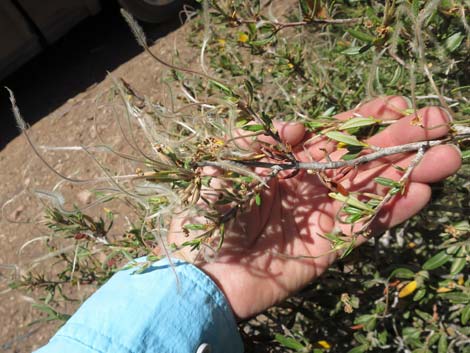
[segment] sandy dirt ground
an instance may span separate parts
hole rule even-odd
[[[11,134],[4,131],[2,137],[4,147],[0,152],[0,203],[3,207],[0,219],[0,334],[0,352],[28,352],[43,345],[58,327],[58,323],[28,325],[40,316],[38,311],[32,309],[33,295],[8,290],[8,284],[18,267],[23,268],[35,259],[45,254],[45,249],[41,240],[37,240],[20,250],[26,242],[48,235],[47,229],[41,224],[44,206],[34,194],[35,190],[50,190],[61,181],[35,155],[23,136],[17,137],[6,143]],[[110,58],[107,65],[92,69],[99,72],[90,79],[77,75],[77,71],[70,73],[54,68],[52,72],[63,76],[59,83],[67,86],[67,80],[82,80],[73,89],[63,88],[72,94],[68,97],[64,92],[58,92],[55,100],[51,98],[51,103],[37,112],[27,104],[23,112],[25,116],[30,112],[34,112],[33,122],[39,120],[29,129],[36,146],[92,146],[101,136],[108,145],[118,149],[125,149],[125,145],[116,125],[115,112],[107,103],[107,93],[112,86],[112,81],[105,71],[109,69],[114,77],[122,77],[139,91],[159,101],[165,100],[165,88],[159,83],[164,74],[161,68],[146,54],[139,54],[135,44],[129,44],[130,33],[124,32],[125,40],[112,36],[98,50],[110,50],[112,44],[122,59]],[[45,157],[49,163],[66,175],[78,173],[82,176],[97,176],[101,173],[82,152],[46,152]],[[163,57],[170,58],[176,46],[191,66],[192,54],[182,48],[186,30],[184,26],[179,30],[171,33],[152,47]],[[20,109],[23,102],[29,103],[27,95],[39,95],[30,99],[37,100],[44,96],[40,85],[46,86],[44,74],[39,82],[34,80],[30,83],[37,91],[30,90],[18,98]],[[90,202],[83,199],[82,188],[72,185],[59,185],[64,195],[84,203]],[[154,30],[153,35],[158,36],[171,31],[178,26],[176,21]],[[2,120],[13,118],[5,107],[5,97],[2,97]],[[104,161],[119,168],[119,160],[114,156]],[[64,310],[72,312],[77,305],[64,305]],[[78,53],[68,53],[70,61]],[[40,111],[51,111],[41,118]],[[119,34],[123,27],[119,24]],[[73,65],[81,65],[77,60]],[[55,47],[50,50],[60,50]]]

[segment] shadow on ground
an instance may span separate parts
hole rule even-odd
[[[127,25],[122,18],[116,5],[107,5],[100,14],[85,20],[75,27],[65,36],[11,75],[0,82],[0,150],[4,148],[18,133],[11,110],[7,92],[3,87],[7,86],[14,92],[23,116],[27,122],[31,125],[61,106],[69,99],[96,83],[102,81],[108,72],[113,70],[141,52],[141,48],[137,45],[134,38]],[[158,25],[143,25],[149,41],[155,41],[181,26],[177,17],[164,24]]]

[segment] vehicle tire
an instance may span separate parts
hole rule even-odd
[[[183,6],[183,0],[118,0],[121,6],[134,16],[136,18],[145,22],[154,23],[161,23],[175,16]]]

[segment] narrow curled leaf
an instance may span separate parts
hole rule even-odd
[[[335,131],[331,131],[326,133],[325,132],[325,136],[335,141],[345,143],[346,145],[359,146],[366,146],[368,145],[358,140],[355,136],[342,133],[342,132]]]

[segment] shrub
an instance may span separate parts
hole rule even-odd
[[[280,141],[272,120],[301,121],[313,134],[322,135],[342,145],[348,152],[343,158],[343,163],[359,163],[356,159],[365,148],[364,139],[383,128],[383,124],[372,117],[357,117],[341,123],[332,119],[334,114],[349,109],[372,97],[398,94],[411,97],[412,105],[409,114],[428,104],[443,106],[453,116],[453,129],[447,137],[438,141],[403,147],[397,151],[424,151],[431,144],[454,143],[462,149],[463,167],[456,175],[434,186],[434,197],[430,205],[417,216],[353,251],[355,239],[366,231],[366,226],[347,239],[339,234],[329,234],[333,250],[343,250],[343,258],[320,279],[294,297],[251,320],[241,323],[248,351],[381,352],[470,352],[470,282],[468,267],[470,248],[468,158],[469,70],[470,28],[468,22],[469,3],[461,0],[433,0],[339,1],[301,0],[296,4],[289,2],[288,12],[274,1],[204,1],[202,13],[189,24],[192,28],[188,40],[199,53],[199,67],[188,69],[176,51],[172,63],[166,62],[148,47],[144,33],[128,14],[123,13],[140,45],[170,72],[166,80],[172,91],[173,107],[163,107],[138,94],[125,81],[115,80],[114,104],[124,111],[126,124],[137,131],[125,137],[137,153],[132,156],[108,149],[133,163],[141,163],[138,170],[126,176],[117,176],[99,162],[90,148],[83,149],[101,168],[112,186],[95,192],[101,204],[113,199],[126,199],[140,215],[120,237],[109,238],[108,233],[113,224],[113,212],[108,210],[101,218],[93,218],[78,208],[71,213],[64,209],[61,196],[54,193],[43,193],[50,201],[46,216],[51,235],[47,241],[53,256],[59,244],[72,244],[72,251],[56,254],[63,268],[50,279],[32,270],[12,285],[24,289],[40,289],[48,319],[65,319],[55,305],[58,296],[73,293],[74,285],[88,283],[100,285],[124,263],[139,256],[148,256],[148,264],[160,256],[154,251],[157,246],[169,255],[177,246],[165,242],[168,223],[176,209],[186,209],[203,216],[204,222],[184,225],[185,232],[199,234],[183,245],[212,257],[223,244],[225,225],[237,217],[242,210],[261,201],[259,195],[266,181],[251,169],[260,159],[238,146],[235,130],[241,129],[253,135],[266,134]],[[367,224],[394,195],[406,189],[407,177],[414,167],[410,165],[399,182],[378,177],[375,181],[389,189],[385,198],[345,196],[336,186],[329,196],[345,203],[341,217],[351,224],[361,221]],[[231,188],[222,190],[216,203],[202,211],[195,206],[210,178],[194,171],[204,166],[215,166],[221,171],[221,179],[230,180]],[[287,145],[275,150],[263,150],[292,170],[298,168]],[[321,175],[323,166],[311,166],[307,168]],[[280,171],[272,164],[270,178]],[[230,205],[220,214],[220,204]],[[77,181],[63,176],[69,182]]]

